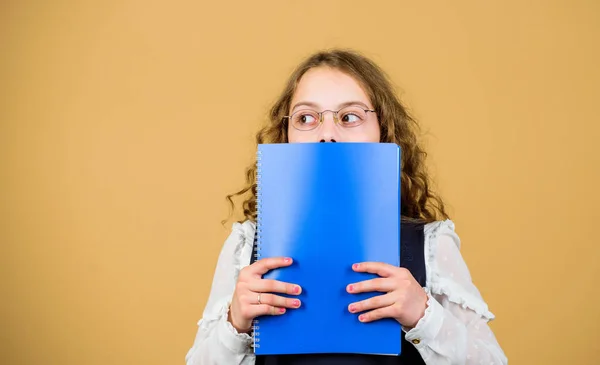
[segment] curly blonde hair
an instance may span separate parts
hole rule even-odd
[[[398,98],[388,77],[382,69],[369,59],[355,51],[334,49],[315,53],[302,62],[291,75],[282,93],[270,110],[269,121],[256,135],[256,143],[288,143],[287,120],[284,116],[288,115],[290,104],[300,79],[309,70],[316,67],[329,67],[344,72],[358,81],[370,99],[378,117],[380,125],[380,142],[396,143],[402,149],[401,190],[401,213],[403,221],[422,222],[426,223],[448,218],[442,199],[432,191],[429,177],[425,165],[426,153],[420,146],[417,138],[418,124],[409,114]],[[241,190],[226,197],[232,209],[235,210],[234,197],[246,197],[242,205],[245,218],[252,221],[256,221],[256,164],[254,163],[246,169],[246,186]]]

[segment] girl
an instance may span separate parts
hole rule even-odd
[[[469,271],[459,251],[460,242],[446,213],[441,198],[431,191],[424,161],[426,155],[417,142],[416,132],[417,126],[397,97],[390,82],[382,70],[369,59],[353,51],[333,50],[317,53],[302,62],[291,76],[282,94],[271,110],[269,124],[257,134],[257,143],[338,142],[394,142],[402,148],[401,202],[403,231],[411,233],[410,244],[405,245],[414,259],[397,267],[377,262],[361,263],[353,270],[377,274],[381,278],[348,285],[350,293],[381,292],[377,297],[350,304],[347,310],[357,315],[362,323],[392,317],[402,324],[404,344],[401,357],[335,354],[255,357],[250,334],[253,319],[260,316],[281,315],[302,305],[294,296],[303,289],[296,284],[261,279],[262,275],[270,270],[291,265],[293,258],[268,258],[251,263],[255,232],[256,204],[255,164],[247,170],[247,187],[227,198],[233,204],[231,197],[250,193],[243,205],[246,221],[235,223],[219,257],[210,295],[193,345],[186,357],[187,365],[228,364],[435,364],[507,364],[507,359],[487,323],[494,318],[471,279]],[[290,299],[276,293],[292,294]]]

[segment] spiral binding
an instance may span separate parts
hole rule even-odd
[[[261,232],[262,234],[261,225],[261,204],[262,206],[261,197],[261,151],[258,149],[256,159],[256,228],[253,257],[255,261],[260,260],[261,256]],[[255,349],[260,348],[260,344],[259,319],[254,319],[252,329],[253,346]]]

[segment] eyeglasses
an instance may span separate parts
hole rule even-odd
[[[302,131],[307,131],[317,128],[323,121],[323,115],[327,112],[332,112],[334,115],[334,119],[335,123],[340,125],[345,128],[351,128],[359,126],[365,122],[368,118],[368,112],[375,113],[375,110],[364,109],[358,106],[349,106],[337,111],[325,110],[321,112],[317,112],[313,110],[307,109],[298,110],[289,116],[284,116],[283,118],[288,120],[295,129]]]

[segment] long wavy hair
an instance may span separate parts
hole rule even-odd
[[[399,99],[386,73],[371,60],[355,51],[349,50],[334,49],[317,52],[304,60],[291,75],[282,93],[270,110],[268,123],[256,134],[256,143],[288,143],[287,120],[286,119],[295,90],[303,75],[309,70],[316,67],[328,67],[341,71],[354,78],[363,88],[372,103],[380,124],[380,142],[395,143],[401,147],[401,215],[403,221],[421,222],[426,223],[448,218],[442,199],[432,191],[430,179],[425,165],[426,153],[418,142],[417,133],[419,129],[418,123],[410,115]],[[246,187],[226,197],[233,212],[235,208],[233,197],[245,197],[242,206],[245,219],[256,221],[256,163],[254,162],[246,170]]]

